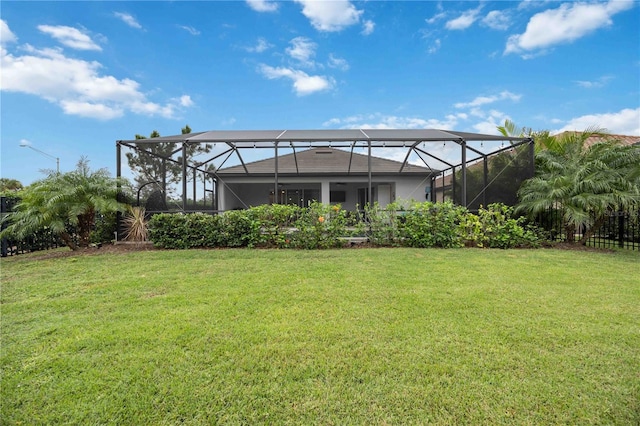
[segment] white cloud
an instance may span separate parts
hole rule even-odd
[[[347,71],[350,67],[346,59],[336,57],[332,54],[330,54],[329,57],[328,66],[331,68],[335,68],[343,71]]]
[[[274,12],[278,10],[279,6],[277,2],[269,0],[246,0],[246,2],[252,10],[259,12]]]
[[[4,20],[0,19],[0,45],[4,45],[3,46],[7,43],[13,42],[17,41],[17,37],[15,35],[10,29],[8,25]]]
[[[101,74],[101,64],[95,61],[87,61],[66,57],[60,49],[37,49],[29,45],[24,45],[25,55],[19,56],[14,55],[3,49],[0,64],[2,71],[2,91],[24,93],[40,97],[59,106],[67,114],[106,120],[122,116],[127,111],[135,113],[173,118],[179,109],[191,105],[192,101],[188,95],[170,101],[163,105],[148,101],[145,94],[141,92],[139,83],[128,78],[120,79],[113,76]]]
[[[131,14],[120,12],[114,12],[114,16],[118,18],[128,25],[133,28],[140,29],[142,29],[142,27],[138,22],[135,17],[134,18]]]
[[[442,119],[400,116],[377,113],[355,115],[342,118],[333,118],[323,123],[324,127],[355,129],[429,129],[452,130],[458,126],[461,120],[467,120],[466,114],[449,114]],[[460,147],[454,143],[441,143],[427,143],[423,149],[435,156],[449,162],[459,163]],[[401,149],[385,148],[377,151],[373,155],[398,161],[404,161],[408,149]],[[445,164],[433,159],[424,157],[431,167],[438,168],[445,167]],[[419,159],[416,155],[411,155],[409,159],[410,163],[424,166],[423,160]]]
[[[477,123],[472,126],[475,131],[479,133],[494,135],[498,135],[499,133],[497,127],[502,125],[507,119],[511,120],[510,116],[500,111],[495,110],[491,110],[487,113],[476,110],[474,115],[479,116],[485,120]]]
[[[375,24],[374,22],[370,20],[367,20],[363,22],[363,29],[361,33],[364,35],[369,35],[373,33],[375,28]]]
[[[97,44],[86,34],[75,28],[67,26],[60,26],[40,25],[36,28],[42,32],[51,36],[62,44],[73,49],[84,50],[93,50],[100,51],[103,49]]]
[[[478,106],[489,104],[501,100],[519,100],[521,96],[507,91],[504,91],[495,96],[479,96],[471,102],[454,104],[457,108],[464,107],[470,107],[469,112],[460,112],[446,115],[442,118],[435,118],[407,117],[392,115],[384,115],[379,113],[354,115],[342,118],[333,118],[325,122],[322,126],[329,127],[352,128],[389,129],[431,129],[452,130],[461,128],[476,132],[493,135],[498,135],[497,127],[503,124],[505,119],[511,119],[508,115],[495,109],[483,110]]]
[[[59,103],[65,113],[69,115],[75,115],[88,118],[95,118],[103,120],[107,120],[123,116],[124,109],[117,106],[111,107],[104,104],[97,104],[84,101],[72,100],[66,100],[62,99]]]
[[[469,114],[474,117],[486,118],[486,114],[485,111],[477,107],[474,107],[469,110]]]
[[[131,111],[135,113],[152,116],[158,115],[163,117],[168,118],[174,117],[176,108],[178,106],[175,101],[162,105],[155,103],[142,100],[133,100],[128,106]]]
[[[422,129],[433,128],[445,130],[452,130],[458,123],[460,119],[466,118],[465,114],[451,114],[446,116],[444,120],[434,119],[425,119],[417,117],[406,117],[390,115],[384,115],[380,113],[368,114],[356,115],[343,118],[333,118],[322,124],[326,127],[355,128],[384,129]]]
[[[505,30],[509,28],[511,21],[511,17],[507,12],[494,10],[489,12],[482,20],[482,23],[490,28],[497,30]]]
[[[523,10],[535,8],[543,6],[549,3],[554,3],[558,0],[522,0],[518,5],[517,9],[519,10]]]
[[[611,76],[603,76],[594,81],[581,81],[579,80],[574,82],[579,86],[585,88],[600,88],[605,86],[613,77]]]
[[[265,38],[259,37],[255,45],[250,47],[245,48],[248,52],[257,53],[261,53],[267,50],[272,47],[274,46],[268,42]]]
[[[259,70],[266,78],[271,79],[287,78],[293,82],[293,88],[298,96],[305,96],[316,92],[325,91],[331,89],[335,84],[333,79],[323,76],[311,76],[302,71],[288,68],[279,67],[275,68],[261,63]]]
[[[428,49],[427,52],[430,54],[436,53],[440,48],[441,46],[441,41],[440,39],[436,39],[433,43]]]
[[[177,99],[177,100],[181,106],[185,107],[189,107],[194,105],[193,101],[189,95],[184,95]]]
[[[302,14],[309,19],[313,27],[319,31],[328,32],[335,32],[343,30],[345,28],[358,23],[363,12],[357,9],[347,0],[322,1],[314,0],[293,0],[302,5]]]
[[[314,62],[312,58],[315,56],[315,51],[318,45],[305,37],[296,37],[290,41],[291,47],[286,48],[286,52],[289,56],[297,61],[302,65],[309,67],[314,67]]]
[[[231,126],[237,122],[235,121],[237,121],[235,117],[231,117],[229,118],[221,121],[222,125],[227,126]]]
[[[514,94],[508,91],[503,91],[496,95],[486,96],[479,96],[470,102],[463,102],[454,104],[455,107],[458,108],[479,107],[477,106],[493,103],[499,101],[506,100],[510,100],[515,102],[520,101],[521,95]]]
[[[568,43],[572,42],[603,27],[610,26],[612,22],[612,16],[634,6],[633,1],[617,0],[611,0],[606,3],[565,3],[556,9],[550,9],[533,16],[528,23],[524,33],[512,35],[508,38],[504,54],[515,53],[523,53],[545,49],[557,44]]]
[[[356,115],[340,118],[332,118],[323,123],[323,127],[354,129],[429,129],[454,130],[460,127],[469,128],[475,132],[493,135],[499,135],[497,127],[503,124],[505,119],[512,119],[506,114],[497,110],[483,111],[476,109],[472,116],[465,113],[449,114],[440,119],[436,118],[429,118],[388,115],[377,113]],[[460,151],[459,145],[451,143],[443,144],[431,144],[426,144],[426,150],[437,157],[447,161],[456,163],[460,161]],[[398,153],[390,149],[381,151],[380,157],[403,160],[407,150],[403,151],[401,158],[397,157]],[[473,115],[481,118],[474,124],[467,123]],[[434,167],[442,167],[442,165],[435,164]],[[413,163],[417,161],[409,159]]]
[[[471,26],[478,18],[479,13],[482,6],[467,11],[457,18],[450,20],[446,22],[445,27],[450,30],[463,30]]]
[[[201,34],[201,32],[193,27],[189,26],[178,25],[178,27],[188,32],[192,35],[196,36]]]
[[[445,18],[446,18],[447,14],[446,12],[440,12],[433,16],[433,17],[426,19],[425,20],[426,23],[431,25]]]
[[[632,135],[636,135],[640,136],[640,108],[633,109],[628,108],[617,112],[610,113],[590,114],[571,119],[565,126],[558,130],[551,132],[555,134],[566,131],[583,131],[590,127],[597,127],[606,129],[613,134]]]

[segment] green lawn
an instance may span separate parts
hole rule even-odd
[[[27,255],[2,260],[1,364],[1,424],[428,424],[640,424],[640,255],[636,252],[603,253],[554,250],[498,250],[355,249],[322,251],[260,250],[154,251],[36,260]]]

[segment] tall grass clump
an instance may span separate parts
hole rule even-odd
[[[128,206],[127,211],[123,219],[123,223],[126,229],[125,238],[126,241],[141,242],[147,241],[148,237],[148,233],[146,215],[146,211],[144,207],[135,206],[135,207]]]

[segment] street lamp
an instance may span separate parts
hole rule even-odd
[[[25,140],[21,140],[19,145],[21,146],[19,147],[26,147],[31,149],[43,155],[52,159],[56,160],[57,167],[57,171],[58,175],[60,173],[59,162],[59,158],[42,151],[31,146],[30,142],[29,142]]]

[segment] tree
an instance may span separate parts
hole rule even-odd
[[[0,235],[23,238],[40,229],[47,227],[61,238],[67,246],[74,250],[89,245],[91,233],[97,212],[105,213],[116,211],[124,211],[125,205],[117,201],[117,179],[111,178],[107,169],[90,170],[88,160],[82,157],[73,171],[62,174],[52,172],[44,179],[35,182],[22,191],[20,201],[9,216],[10,225]],[[78,241],[77,245],[71,235],[77,233]]]
[[[487,172],[486,181],[487,185],[485,188],[485,169],[483,161],[467,166],[466,186],[467,190],[467,208],[474,210],[479,209],[481,205],[486,205],[494,203],[501,203],[511,206],[517,205],[518,199],[517,192],[524,181],[531,177],[531,160],[529,152],[529,146],[525,144],[497,154],[487,157]],[[462,199],[462,191],[461,172],[459,168],[455,170],[456,175],[455,188],[455,202],[460,204]]]
[[[541,130],[535,131],[530,128],[523,127],[519,128],[515,123],[507,119],[503,126],[498,126],[497,129],[503,136],[510,137],[530,137],[534,139],[535,145],[535,151],[538,152],[549,149],[552,150],[556,150],[558,141],[555,137],[551,136],[550,132],[546,130]]]
[[[591,128],[583,132],[567,132],[551,138],[548,149],[543,149],[536,153],[536,175],[522,185],[519,192],[520,202],[515,211],[534,217],[553,208],[561,211],[564,229],[568,241],[573,242],[576,231],[583,227],[585,231],[580,243],[585,244],[588,239],[605,221],[607,212],[628,208],[640,204],[640,145],[624,146],[613,139],[607,138],[601,129]],[[602,141],[588,146],[586,140],[595,135],[604,137]]]
[[[7,178],[0,178],[0,193],[5,192],[14,192],[18,191],[23,188],[23,186],[21,182],[15,179]]]
[[[155,144],[140,144],[137,150],[125,154],[130,168],[136,175],[134,179],[138,188],[151,182],[158,182],[158,185],[150,185],[146,191],[146,197],[155,190],[167,191],[167,186],[180,183],[182,179],[182,150],[175,141]],[[210,152],[212,148],[210,144],[193,144],[186,147],[187,161],[191,160],[198,155]],[[188,134],[192,132],[191,128],[187,125],[181,129],[181,134]],[[160,133],[154,129],[150,134],[149,139],[160,137]],[[136,134],[135,139],[140,140],[148,138],[142,135]],[[192,174],[188,173],[188,180]],[[180,154],[175,158],[175,154]]]

